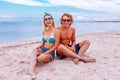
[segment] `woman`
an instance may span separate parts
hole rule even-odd
[[[84,62],[95,62],[96,60],[92,58],[84,57],[83,56],[84,54],[87,50],[90,45],[90,41],[89,40],[85,40],[81,42],[77,43],[79,44],[75,44],[76,42],[75,33],[75,29],[72,27],[71,26],[72,22],[73,24],[73,20],[72,15],[66,13],[62,15],[61,20],[61,24],[63,24],[59,27],[58,28],[60,32],[60,44],[57,50],[57,54],[58,58],[62,59],[68,57],[69,57],[73,58],[75,63],[78,63],[79,59],[80,60]]]
[[[52,16],[49,14],[45,14],[43,18],[44,24],[44,29],[42,37],[42,42],[40,46],[39,46],[34,50],[33,51],[32,56],[31,54],[31,59],[30,66],[31,64],[30,71],[31,76],[34,80],[35,76],[35,71],[34,73],[36,63],[39,62],[39,63],[43,63],[46,62],[44,63],[52,61],[54,58],[54,54],[55,50],[59,44],[60,33],[59,30],[55,29],[54,21]]]

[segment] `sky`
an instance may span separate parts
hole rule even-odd
[[[72,14],[75,20],[120,20],[120,0],[0,0],[0,20],[5,20],[9,18],[9,19],[13,20],[19,17],[29,17],[36,18],[34,17],[41,18],[42,18],[45,12],[49,13],[56,19],[60,18],[63,13],[68,13]]]

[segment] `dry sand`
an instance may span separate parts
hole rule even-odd
[[[90,40],[91,44],[91,45],[86,54],[87,55],[96,59],[97,62],[95,63],[87,63],[79,62],[79,64],[78,65],[74,64],[72,60],[68,58],[66,59],[61,60],[55,59],[54,61],[47,63],[43,65],[37,65],[36,70],[36,72],[37,80],[120,80],[120,31],[112,31],[110,32],[105,32],[89,34],[82,35],[78,35],[77,38],[77,42],[81,41],[85,39],[86,39]],[[40,42],[33,41],[33,42],[21,44],[13,44],[6,46],[1,46],[0,49],[0,80],[30,80],[29,76],[30,58],[30,54],[34,48],[40,44]]]

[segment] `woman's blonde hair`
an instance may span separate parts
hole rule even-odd
[[[62,25],[62,23],[63,17],[66,16],[70,19],[71,22],[70,25],[73,23],[73,18],[71,14],[65,13],[61,16],[61,17],[60,21]]]
[[[45,32],[47,27],[46,23],[45,25],[45,20],[44,19],[46,15],[47,17],[47,15],[51,17],[53,21],[52,20],[52,25],[55,29],[55,25],[53,17],[49,14],[46,13],[43,17],[44,24],[44,28],[43,32]]]

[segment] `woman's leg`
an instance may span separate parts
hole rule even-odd
[[[35,67],[37,63],[37,56],[41,55],[41,50],[38,48],[37,48],[33,50],[30,57],[30,74],[33,80],[36,78],[35,73]]]
[[[43,54],[45,53],[41,54],[41,55],[37,57],[37,61],[40,63],[52,61],[51,60],[50,54]]]
[[[37,49],[34,49],[32,52],[31,56],[29,57],[31,57],[30,60],[30,74],[32,78],[35,78],[35,68],[37,55],[38,53],[37,54]]]

